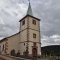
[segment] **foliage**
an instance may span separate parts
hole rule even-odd
[[[60,45],[53,45],[51,46],[46,46],[41,48],[42,57],[43,56],[60,56]]]
[[[48,59],[50,60],[55,60],[57,59],[53,56]]]

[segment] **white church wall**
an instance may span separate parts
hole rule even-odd
[[[19,47],[20,45],[20,54],[23,55],[25,53],[22,53],[26,51],[26,47],[27,43],[25,41],[24,43],[20,43]],[[24,44],[25,44],[25,45],[24,46]]]
[[[27,29],[23,31],[20,33],[20,42],[24,42],[27,41]]]
[[[41,55],[41,47],[40,43],[37,43],[38,49],[37,48],[38,52],[37,51],[38,55]]]
[[[14,49],[16,53],[18,52],[19,48],[19,41],[20,39],[19,34],[17,34],[13,36],[8,38],[8,51],[7,51],[9,55],[12,49],[13,50]]]
[[[7,50],[8,46],[6,45],[8,45],[7,41],[9,41],[5,38],[1,40],[0,43],[0,53],[3,54],[7,54]]]
[[[28,17],[26,17],[26,18],[20,22],[20,31],[21,31],[27,28],[27,23]],[[22,22],[25,20],[25,24],[23,25],[22,26]]]
[[[39,38],[40,40],[39,33],[40,32],[33,30],[29,29],[29,41],[38,42],[40,42]],[[37,34],[36,35],[36,38],[33,38],[33,33]]]
[[[1,49],[0,47],[1,54],[5,54],[3,49],[3,45],[5,45],[5,41],[0,43]],[[5,48],[4,47],[4,49],[5,49]]]
[[[33,54],[32,53],[32,49],[33,43],[31,42],[29,42],[29,49],[28,47],[29,51],[29,55]]]
[[[39,31],[39,27],[40,29],[39,25],[40,25],[39,21],[34,18],[30,17],[29,18],[29,28],[34,29]],[[36,25],[33,24],[33,20],[37,21],[36,22]]]

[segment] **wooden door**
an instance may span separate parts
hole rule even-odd
[[[32,55],[33,57],[37,57],[37,48],[35,47],[36,48],[32,48]]]

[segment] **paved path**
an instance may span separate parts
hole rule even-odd
[[[0,60],[6,60],[4,59],[0,57]]]

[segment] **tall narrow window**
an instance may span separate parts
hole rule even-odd
[[[33,38],[36,38],[36,34],[34,32],[33,34]]]
[[[23,26],[25,24],[25,20],[23,20],[22,23]]]
[[[3,44],[2,51],[4,51],[4,46]]]
[[[35,26],[36,24],[36,20],[33,20],[32,22]]]

